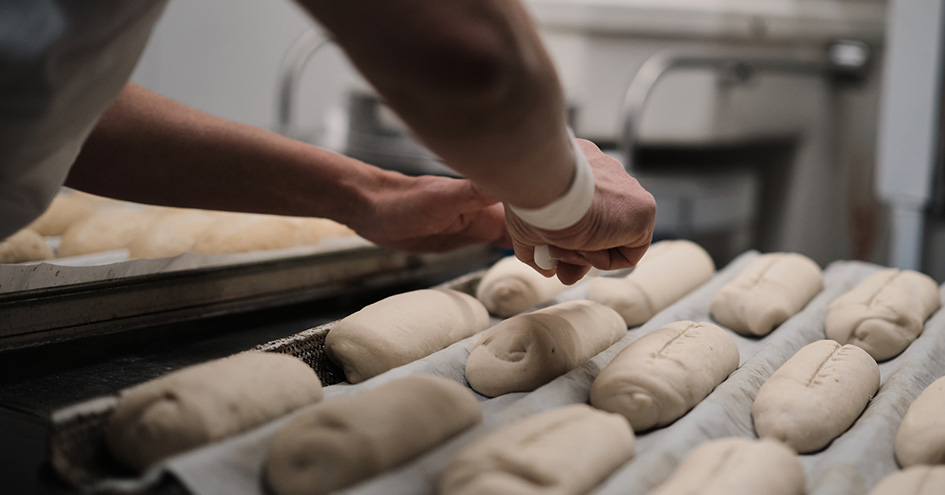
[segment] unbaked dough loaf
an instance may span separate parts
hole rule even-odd
[[[807,345],[801,349],[783,365],[762,385],[753,404],[752,415],[758,437],[778,439],[801,453],[810,453],[821,449],[847,430],[859,416],[879,387],[881,374],[875,360],[860,348],[852,345],[843,345],[831,340],[821,340]]]
[[[191,248],[192,252],[204,254],[224,254],[288,248],[297,246],[318,244],[323,238],[350,235],[354,232],[342,225],[327,219],[289,217],[239,213],[230,213],[216,218],[215,222],[198,238]]]
[[[578,366],[622,338],[627,330],[622,318],[614,310],[594,302],[583,300],[562,303],[530,313],[512,317],[485,331],[468,357],[465,374],[471,387],[485,396],[493,397],[507,393],[531,391]]]
[[[704,322],[681,321],[672,323],[633,342],[621,351],[601,372],[595,380],[590,391],[591,404],[600,409],[621,414],[627,418],[636,432],[669,425],[695,406],[739,366],[739,354],[736,344],[730,335],[715,325]]]
[[[736,278],[720,289],[711,302],[710,310],[713,318],[721,324],[741,334],[763,336],[801,310],[823,287],[823,278],[819,266],[807,257],[794,253],[772,253],[757,257],[748,264]]]
[[[206,232],[224,214],[195,210],[165,209],[157,213],[147,229],[134,238],[128,245],[129,253],[132,258],[158,258],[173,257],[191,250],[196,240]]]
[[[59,193],[44,213],[32,223],[29,227],[44,236],[60,236],[72,225],[92,215],[101,201],[96,200],[94,196],[78,193]]]
[[[906,467],[919,464],[945,464],[945,376],[938,379],[923,391],[910,406],[901,424],[897,434],[895,447],[897,460],[901,466]]]
[[[892,473],[881,480],[870,493],[870,495],[942,495],[945,491],[945,466],[941,465],[930,466],[926,465],[917,465]]]
[[[39,261],[53,258],[54,254],[52,250],[46,243],[44,238],[36,232],[28,228],[19,231],[4,240],[0,241],[0,263],[15,263],[31,261]]]
[[[326,338],[325,349],[330,359],[342,367],[349,382],[357,383],[394,368],[424,357],[487,328],[490,324],[488,313],[481,303],[472,296],[456,291],[445,289],[425,289],[395,295],[372,304],[338,322],[329,332]]]
[[[490,313],[505,318],[518,314],[539,304],[552,299],[565,290],[567,286],[563,284],[555,277],[546,278],[531,267],[523,263],[513,256],[509,256],[497,262],[482,277],[475,296],[480,300]]]
[[[864,280],[853,289],[831,303],[827,310],[825,326],[826,336],[843,344],[852,344],[862,348],[878,361],[889,359],[900,353],[922,332],[925,320],[941,306],[938,286],[933,279],[919,272],[890,268],[875,273]]]
[[[565,495],[587,493],[619,467],[631,459],[634,453],[634,433],[622,416],[597,410],[584,404],[572,404],[525,418],[489,434],[458,454],[441,478],[439,493],[443,495],[494,495],[498,494]]]
[[[154,208],[118,207],[99,209],[92,215],[79,222],[72,225],[63,233],[58,253],[60,257],[75,256],[127,248],[133,239],[148,229],[150,224],[159,210]]]
[[[628,327],[640,325],[656,314],[712,278],[715,268],[712,259],[702,247],[690,241],[679,240],[677,241],[664,241],[653,244],[630,274],[622,278],[601,277],[590,282],[588,289],[588,299],[608,306],[620,313]]]
[[[759,440],[751,438],[729,437],[704,443],[692,451],[677,468],[669,478],[648,494],[651,495],[803,495],[805,487],[805,475],[803,467],[792,450],[779,442],[768,439]]]
[[[140,471],[161,460],[210,442],[214,442],[273,420],[295,409],[321,400],[323,393],[320,381],[312,369],[299,359],[287,355],[262,352],[247,352],[186,368],[124,391],[106,427],[105,438],[109,450],[121,463]]]
[[[333,492],[394,467],[428,450],[481,421],[482,413],[475,396],[464,386],[441,377],[415,375],[390,382],[375,389],[356,395],[337,399],[303,412],[276,433],[270,444],[264,469],[267,482],[276,495],[318,495]]]

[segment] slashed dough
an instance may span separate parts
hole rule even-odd
[[[831,303],[827,311],[825,326],[826,336],[842,344],[852,344],[862,348],[879,362],[897,356],[922,332],[925,320],[940,307],[941,303],[938,287],[933,279],[919,272],[890,268],[875,273],[865,279],[853,289]]]
[[[586,494],[619,467],[631,459],[634,453],[634,434],[626,420],[621,416],[597,410],[584,404],[572,404],[525,418],[489,434],[458,454],[442,476],[439,489],[441,495],[545,494],[550,495]]]
[[[897,434],[895,447],[896,457],[901,466],[905,467],[921,464],[945,464],[945,376],[935,381],[921,393],[911,405],[904,417]]]
[[[563,284],[555,277],[546,278],[529,266],[523,263],[513,256],[509,256],[500,260],[489,269],[483,276],[477,289],[476,296],[484,305],[490,313],[505,318],[515,315],[553,298],[565,290],[567,286]]]
[[[58,253],[60,257],[68,257],[120,249],[126,249],[133,239],[148,229],[151,223],[160,210],[155,208],[114,207],[97,210],[94,214],[71,226],[63,233]]]
[[[191,248],[191,252],[203,254],[228,254],[285,248],[305,244],[313,244],[318,242],[317,238],[298,239],[299,234],[293,221],[289,218],[268,215],[246,214],[231,214],[217,217],[216,221],[198,237]]]
[[[333,492],[394,467],[428,450],[481,421],[482,413],[476,398],[466,387],[444,378],[424,375],[415,375],[396,380],[357,395],[336,399],[301,413],[275,434],[270,444],[264,469],[267,482],[276,495],[318,495]]]
[[[881,480],[871,491],[869,495],[941,495],[945,486],[945,465],[917,465],[892,473]]]
[[[805,473],[793,450],[775,440],[737,437],[730,437],[703,443],[686,457],[669,478],[648,495],[689,495],[697,493],[703,495],[803,495],[805,488]]]
[[[247,352],[237,355],[185,368],[122,392],[119,403],[108,421],[105,432],[105,441],[113,456],[125,465],[140,471],[161,460],[204,444],[220,440],[268,422],[298,408],[321,400],[323,393],[320,380],[311,368],[299,359],[288,355],[263,352]]]
[[[600,409],[621,414],[627,418],[635,431],[640,432],[672,423],[694,407],[731,374],[739,366],[739,353],[733,338],[718,326],[704,322],[681,321],[669,324],[633,342],[621,351],[601,372],[593,383],[590,393],[591,404]]]
[[[44,238],[38,233],[29,228],[25,228],[15,233],[6,239],[0,242],[0,263],[15,263],[31,261],[39,261],[53,258],[54,254],[52,250],[46,243]]]
[[[471,387],[485,396],[492,397],[511,392],[531,391],[578,366],[622,338],[626,333],[626,327],[620,315],[606,306],[586,300],[567,302],[507,319],[484,332],[468,358],[465,370],[466,377]]]
[[[715,268],[713,261],[707,252],[697,244],[684,240],[664,241],[653,244],[631,273],[625,277],[619,278],[602,277],[593,280],[588,287],[588,299],[595,301],[615,309],[624,319],[627,326],[632,327],[642,324],[656,314],[712,278]]]
[[[342,367],[349,382],[358,383],[391,369],[424,357],[487,328],[490,322],[487,310],[476,298],[460,292],[446,289],[425,289],[394,295],[372,304],[338,322],[329,332],[326,338],[325,349],[329,358]]]
[[[843,345],[831,340],[820,340],[807,345],[801,349],[774,373],[761,387],[754,402],[752,412],[755,429],[759,437],[780,440],[801,453],[809,453],[822,449],[848,429],[860,415],[878,389],[880,382],[880,370],[875,360],[860,348],[852,345]]]
[[[29,227],[44,236],[60,236],[72,225],[92,215],[104,200],[91,195],[74,192],[72,193],[61,193],[55,197],[53,201],[44,213],[32,223]]]
[[[796,253],[772,253],[760,256],[751,261],[735,278],[716,293],[710,305],[711,316],[721,324],[741,334],[763,336],[801,310],[823,287],[823,277],[819,266],[807,257]]]

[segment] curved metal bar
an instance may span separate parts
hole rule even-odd
[[[278,73],[277,115],[276,124],[276,132],[291,137],[294,131],[293,112],[297,91],[298,83],[305,67],[314,54],[327,44],[331,43],[331,39],[315,27],[311,27],[301,34],[290,47],[282,61]]]

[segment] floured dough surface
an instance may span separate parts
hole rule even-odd
[[[106,427],[105,439],[108,450],[123,464],[140,471],[161,460],[208,443],[220,440],[263,424],[298,408],[321,400],[323,394],[320,381],[312,369],[299,359],[287,355],[263,352],[247,352],[186,368],[124,391]]]
[[[342,367],[349,382],[358,383],[391,369],[424,357],[485,329],[490,325],[488,312],[476,298],[460,292],[446,289],[425,289],[394,295],[372,304],[338,322],[329,332],[326,338],[325,349],[330,359]]]
[[[634,435],[627,421],[621,416],[597,410],[584,404],[573,404],[527,417],[486,436],[459,453],[441,477],[439,493],[445,495],[539,494],[574,495],[587,493],[619,467],[631,459],[634,453]]]
[[[779,442],[767,439],[759,440],[751,438],[729,437],[704,443],[692,451],[677,468],[670,477],[649,494],[652,495],[804,495],[805,475],[803,467],[792,450]]]
[[[505,318],[515,315],[546,301],[550,300],[568,288],[555,277],[546,278],[529,266],[523,263],[513,256],[509,256],[500,260],[489,269],[483,276],[477,289],[476,296],[483,304],[490,313]]]
[[[938,379],[923,391],[910,406],[901,424],[897,434],[895,448],[897,460],[901,466],[906,467],[921,464],[945,464],[945,376]]]
[[[71,226],[63,233],[58,253],[60,257],[68,257],[120,249],[126,249],[133,240],[148,229],[159,210],[155,208],[114,207],[101,209],[83,220]]]
[[[361,481],[403,463],[432,448],[481,421],[482,413],[476,398],[466,387],[441,377],[415,375],[388,383],[357,395],[337,399],[301,413],[275,434],[270,444],[264,470],[267,483],[276,495],[309,495],[326,494]]]
[[[623,317],[627,326],[632,327],[642,324],[656,314],[712,278],[715,268],[713,261],[707,252],[697,244],[684,240],[664,241],[653,244],[631,273],[627,277],[619,278],[602,277],[593,280],[588,287],[588,299],[613,308]]]
[[[945,486],[945,465],[930,466],[926,465],[916,465],[893,473],[884,478],[870,493],[870,495],[941,495]]]
[[[672,323],[638,339],[625,348],[602,370],[593,383],[590,393],[591,404],[600,409],[620,414],[627,418],[635,431],[639,432],[668,425],[681,417],[694,407],[731,374],[739,366],[739,353],[733,338],[718,326],[704,322],[681,321]]]
[[[60,236],[72,225],[92,215],[96,210],[98,205],[102,203],[102,200],[90,195],[79,193],[59,193],[44,213],[28,227],[45,236]]]
[[[852,345],[843,345],[831,340],[819,340],[802,348],[773,374],[761,387],[753,404],[752,415],[758,437],[780,440],[800,453],[809,453],[822,449],[848,429],[860,415],[878,389],[880,382],[879,367],[873,358],[860,348]]]
[[[807,257],[796,253],[773,253],[760,256],[751,261],[736,278],[720,289],[711,302],[710,310],[713,318],[721,324],[741,334],[763,336],[801,310],[823,287],[823,277],[819,266]]]
[[[481,394],[491,397],[511,392],[531,391],[578,366],[622,338],[626,333],[626,327],[620,315],[608,307],[589,301],[571,301],[507,319],[484,332],[468,358],[465,371],[470,386]]]
[[[938,286],[933,279],[919,272],[890,268],[878,272],[866,278],[852,290],[834,301],[828,307],[825,325],[826,336],[842,344],[852,344],[862,348],[879,362],[900,354],[923,330],[926,319],[941,306]]]
[[[217,213],[195,210],[165,209],[157,213],[147,229],[134,238],[128,245],[129,253],[132,258],[159,258],[172,257],[191,251],[196,240],[217,221],[228,214],[222,213]]]
[[[52,250],[46,243],[44,238],[38,233],[28,228],[19,231],[4,240],[0,241],[0,263],[15,263],[31,261],[39,261],[53,258],[54,254]]]

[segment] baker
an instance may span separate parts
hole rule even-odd
[[[411,251],[447,250],[478,242],[511,243],[518,257],[543,273],[573,284],[593,266],[606,270],[634,266],[651,241],[656,202],[621,166],[591,143],[569,136],[563,94],[552,64],[522,4],[517,0],[361,0],[354,2],[299,0],[300,4],[329,31],[354,64],[425,145],[469,179],[403,176],[273,133],[207,115],[127,82],[166,0],[6,0],[0,6],[0,238],[6,238],[42,214],[62,184],[92,193],[147,204],[329,218],[347,225],[379,246]],[[535,247],[547,247],[548,258],[537,267]]]

